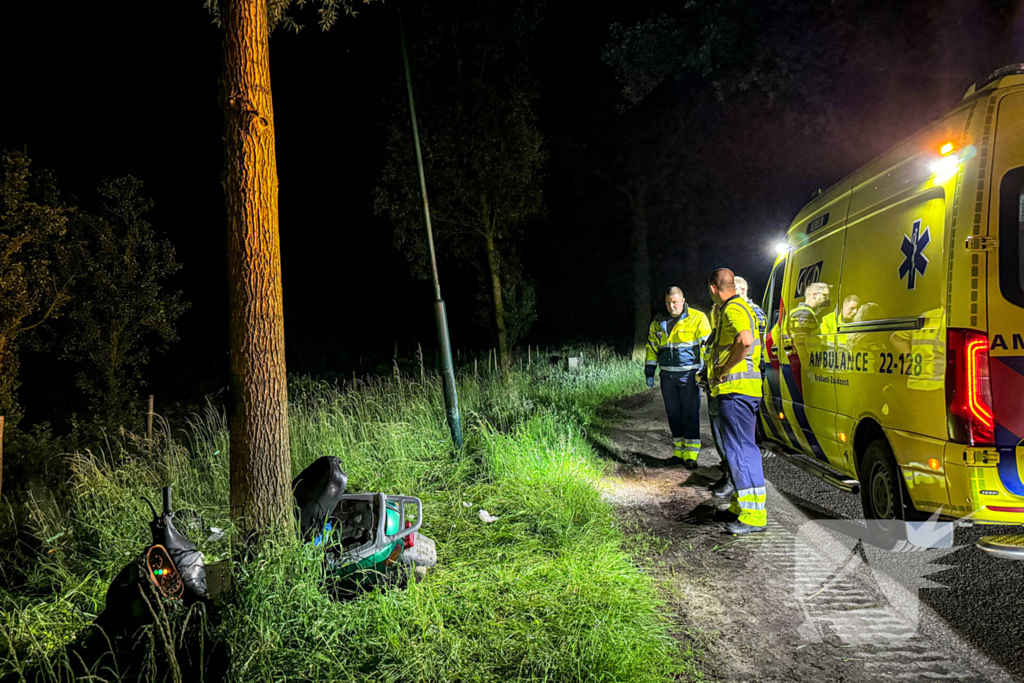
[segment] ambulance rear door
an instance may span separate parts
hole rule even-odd
[[[1005,95],[998,102],[991,171],[990,200],[987,206],[978,208],[977,227],[966,242],[973,273],[988,268],[987,320],[990,345],[990,365],[995,441],[999,451],[998,478],[1008,493],[1015,497],[1008,501],[988,500],[994,504],[1018,508],[1024,504],[1024,398],[1024,91],[1016,90]],[[997,241],[998,257],[990,256],[993,236]],[[982,212],[988,210],[988,221],[983,220]],[[990,226],[988,235],[983,234],[986,223]],[[982,137],[979,148],[989,141]],[[976,274],[971,286],[976,290]]]

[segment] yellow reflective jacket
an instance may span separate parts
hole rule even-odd
[[[711,333],[711,327],[705,314],[684,305],[684,310],[673,326],[669,328],[670,320],[666,318],[655,319],[651,324],[646,352],[645,373],[647,377],[653,377],[656,369],[660,364],[662,372],[687,372],[693,370],[698,370],[702,367],[701,346]]]
[[[753,339],[753,345],[747,356],[734,366],[727,369],[712,385],[712,396],[734,393],[759,397],[762,393],[762,376],[760,370],[762,347],[756,316],[750,305],[741,297],[735,295],[723,304],[718,315],[718,322],[711,353],[716,365],[727,362],[731,349],[740,333],[745,330],[750,331]]]

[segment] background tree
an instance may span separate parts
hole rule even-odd
[[[660,310],[661,300],[652,301],[651,233],[653,219],[656,227],[664,223],[664,217],[658,215],[658,209],[667,202],[673,205],[676,212],[690,213],[691,208],[701,207],[704,212],[708,211],[703,200],[707,183],[706,176],[694,162],[700,157],[703,134],[707,132],[707,122],[698,120],[708,112],[700,106],[680,107],[661,98],[652,98],[638,106],[617,111],[605,120],[606,129],[578,149],[583,164],[621,197],[628,212],[629,252],[632,271],[633,331],[631,341],[631,357],[643,361],[653,310]],[[701,234],[692,218],[683,222],[685,229],[674,233],[674,239],[688,242],[687,257],[680,270],[689,275],[703,268],[696,239]],[[689,283],[675,278],[671,283],[686,288]]]
[[[74,290],[75,305],[59,328],[58,342],[62,345],[63,356],[80,364],[77,384],[87,395],[95,411],[109,424],[128,417],[129,402],[136,399],[142,369],[148,361],[151,344],[161,350],[176,339],[175,322],[187,307],[179,293],[167,290],[167,280],[181,268],[170,241],[159,238],[144,217],[154,203],[141,194],[142,182],[130,176],[103,183],[99,191],[101,205],[96,216],[79,211],[71,221],[70,233],[87,251],[86,267]]]
[[[537,321],[536,290],[535,282],[521,278],[521,272],[517,270],[516,274],[520,276],[504,286],[503,296],[506,312],[506,324],[509,344],[513,346],[526,337],[531,327]]]
[[[68,217],[73,211],[59,200],[53,179],[45,172],[34,178],[30,171],[30,161],[26,154],[4,151],[2,159],[2,178],[0,186],[0,414],[6,415],[6,429],[16,425],[20,414],[16,398],[19,349],[41,325],[57,317],[68,302],[82,262],[74,241],[66,238]]]
[[[506,309],[507,285],[518,283],[519,272],[505,272],[516,264],[513,251],[529,221],[543,214],[541,170],[546,154],[534,111],[536,96],[526,70],[524,47],[535,24],[537,5],[526,2],[493,3],[470,0],[426,7],[421,21],[422,44],[414,50],[414,91],[437,251],[462,264],[476,264],[486,275],[486,286],[493,309],[500,365],[505,372],[511,365],[510,317]],[[388,130],[388,154],[374,206],[378,214],[389,217],[395,226],[395,242],[409,257],[416,271],[426,275],[428,264],[422,225],[421,207],[407,108],[396,105]],[[527,316],[519,315],[515,323],[518,335]]]

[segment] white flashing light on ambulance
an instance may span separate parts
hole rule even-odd
[[[1024,525],[1024,347],[1024,65],[1012,65],[971,88],[955,111],[813,198],[796,217],[778,251],[763,303],[769,322],[763,408],[758,425],[766,445],[809,472],[846,490],[859,491],[867,518],[915,520],[937,513],[944,518],[970,517],[976,523]],[[992,554],[1024,557],[1024,548],[1002,546]]]

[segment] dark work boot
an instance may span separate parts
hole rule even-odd
[[[730,482],[728,475],[722,474],[724,475],[707,487],[713,492],[716,491]]]
[[[767,527],[765,526],[753,526],[736,520],[738,521],[729,522],[724,525],[727,532],[733,535],[743,535],[751,533],[762,532],[766,531]]]
[[[689,470],[694,470],[698,468],[697,460],[693,459],[687,459],[683,461],[684,467]]]

